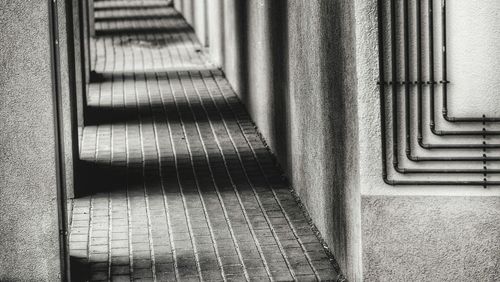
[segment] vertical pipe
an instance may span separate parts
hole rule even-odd
[[[406,153],[408,156],[411,155],[411,112],[410,101],[411,97],[410,92],[411,92],[410,85],[411,87],[410,74],[410,39],[409,35],[410,31],[409,24],[409,7],[408,0],[404,0],[403,4],[404,30],[404,73],[405,105],[405,123]]]
[[[442,92],[443,90],[442,99],[443,108],[442,110],[443,116],[447,116],[448,111],[447,106],[448,102],[447,93],[448,95],[447,82],[447,45],[447,40],[446,17],[446,0],[442,0],[441,5],[442,5],[441,14],[441,18],[442,40],[442,47],[441,45],[442,53],[442,85],[443,83]]]
[[[429,0],[428,5],[429,12],[428,13],[428,21],[429,21],[428,25],[429,41],[429,82],[430,88],[429,92],[430,110],[430,124],[431,130],[435,130],[435,114],[434,109],[435,109],[434,105],[435,103],[434,99],[435,93],[435,88],[434,65],[434,21],[433,16],[434,18],[433,12],[434,0]]]
[[[89,18],[89,34],[91,37],[95,37],[95,26],[94,7],[94,0],[88,0]]]
[[[62,106],[60,97],[61,93],[60,83],[59,36],[57,14],[58,14],[57,1],[53,0],[48,0],[49,23],[50,27],[49,33],[50,35],[51,62],[52,90],[52,97],[54,113],[54,125],[56,172],[57,179],[55,188],[57,191],[59,234],[60,252],[61,280],[66,281],[68,277],[69,269],[68,235],[66,213],[66,195],[64,163],[64,151],[62,110]]]
[[[416,44],[417,66],[417,96],[418,101],[417,108],[418,130],[418,142],[421,142],[423,138],[423,127],[422,122],[423,124],[422,115],[423,117],[422,108],[422,49],[422,40],[421,35],[422,37],[421,28],[422,23],[421,6],[421,0],[416,0]]]
[[[384,7],[384,0],[378,0],[378,25],[379,31],[378,38],[379,46],[380,108],[380,112],[382,148],[382,169],[383,179],[386,184],[395,185],[485,185],[484,181],[458,181],[454,180],[438,181],[431,180],[425,181],[401,180],[388,179],[387,160],[386,126],[385,91],[386,87],[384,53],[384,32],[385,28],[383,15]],[[396,59],[398,58],[397,51],[397,29],[396,25],[397,19],[396,2],[392,0],[390,13],[391,15],[391,38],[392,75],[393,81],[389,83],[392,87],[393,93],[392,99],[393,139],[394,158],[393,162],[395,170],[400,173],[448,173],[452,174],[489,173],[500,173],[500,170],[470,169],[406,169],[398,167],[397,142],[398,135],[397,118],[398,103],[397,90],[398,85],[397,78],[398,73]],[[423,67],[422,60],[422,38],[421,0],[416,0],[416,34],[417,40],[416,44],[417,56],[417,79],[419,99],[419,116],[422,117],[422,105],[423,101],[422,96],[423,85],[422,78]],[[405,79],[404,83],[406,92],[409,98],[408,91],[410,85],[410,69],[409,64],[410,60],[409,29],[409,9],[408,0],[403,1],[404,8],[404,49]],[[429,24],[430,22],[429,43],[430,48],[429,55],[429,75],[431,79],[432,87],[432,95],[434,92],[434,73],[433,34],[432,27],[433,23],[432,12],[433,0],[429,0]],[[422,158],[421,160],[429,161],[433,160],[446,161],[473,161],[486,160],[486,158]],[[500,184],[498,181],[485,182],[488,185]],[[421,123],[419,129],[422,129]]]
[[[385,74],[384,67],[385,69],[384,52],[384,36],[383,36],[385,27],[384,26],[383,14],[384,6],[383,4],[384,0],[378,0],[378,31],[379,64],[379,73],[380,101],[380,111],[381,133],[381,139],[382,169],[382,173],[384,181],[388,181],[387,167],[387,163],[386,134],[386,114],[385,103],[386,105],[385,96]]]
[[[397,47],[396,32],[397,34],[396,26],[397,22],[396,13],[396,5],[395,0],[390,0],[391,18],[391,53],[392,75],[392,117],[393,151],[393,164],[396,168],[398,164],[398,141],[397,143],[398,135],[398,92],[398,87],[397,83],[398,79],[397,64]]]

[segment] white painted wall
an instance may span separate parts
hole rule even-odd
[[[480,116],[485,112],[500,115],[500,95],[491,89],[497,89],[500,82],[500,51],[498,51],[500,44],[500,2],[492,0],[481,1],[449,0],[448,15],[450,33],[448,37],[449,53],[449,75],[450,85],[449,98],[452,114],[459,112],[464,115]],[[410,195],[495,196],[500,195],[500,187],[490,187],[486,190],[479,187],[446,186],[432,187],[427,186],[401,187],[386,185],[382,179],[381,147],[379,101],[380,94],[377,82],[379,78],[378,72],[377,21],[377,0],[357,0],[356,5],[356,36],[358,76],[358,107],[359,123],[360,169],[361,195]],[[481,152],[475,151],[427,151],[415,149],[418,155],[426,156],[456,154],[480,156]],[[436,111],[436,118],[440,120],[438,124],[441,129],[458,129],[440,118],[440,90],[436,94],[439,111]],[[427,132],[426,137],[433,142],[481,142],[477,137],[468,140],[430,138],[431,133]],[[470,165],[448,163],[435,163],[433,167],[455,167],[470,168]],[[440,29],[439,1],[435,1],[435,20],[436,30]],[[440,80],[440,55],[436,52],[436,80]],[[404,160],[404,142],[400,142],[400,160]],[[416,167],[420,165],[406,161],[403,166]],[[414,136],[416,136],[416,119],[412,123]],[[500,138],[491,138],[489,143],[500,142]],[[479,129],[480,125],[470,125],[468,129]],[[435,44],[439,44],[439,33],[436,32]],[[404,128],[400,132],[400,140],[404,140]],[[413,179],[422,179],[422,176],[412,176]],[[481,164],[477,164],[473,168],[482,168]],[[392,167],[392,163],[388,159],[388,167]],[[400,91],[399,96],[404,97],[404,92]],[[423,124],[428,125],[429,121],[425,119]],[[468,93],[478,93],[476,97]],[[469,53],[474,54],[473,61]],[[449,179],[449,175],[440,179]],[[491,162],[488,167],[495,167]],[[489,128],[500,128],[494,125]],[[387,148],[392,147],[389,141]],[[401,104],[400,112],[404,111]],[[471,50],[466,52],[456,50]],[[423,97],[428,97],[427,91]],[[391,132],[391,126],[386,129]],[[494,155],[493,151],[488,153]]]
[[[500,13],[500,0],[483,0],[479,1],[461,0],[447,0],[448,40],[449,79],[452,83],[450,85],[450,110],[452,115],[473,116],[483,113],[489,116],[500,117]]]

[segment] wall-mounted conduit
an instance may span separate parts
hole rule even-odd
[[[446,0],[408,0],[378,0],[378,11],[380,80],[379,85],[380,89],[383,167],[383,176],[386,183],[393,185],[476,185],[486,187],[490,185],[500,185],[500,149],[500,134],[500,130],[491,128],[500,122],[500,117],[488,117],[480,113],[477,117],[449,117],[448,104],[449,96],[448,85],[453,82],[448,80],[447,12]],[[453,129],[438,129],[437,124],[451,124]],[[438,110],[437,100],[441,100],[441,115],[435,115]],[[436,30],[435,17],[440,17],[440,26]],[[438,15],[434,11],[437,6],[441,11]],[[439,31],[441,40],[434,40]],[[436,73],[440,73],[440,79],[436,80]],[[387,165],[392,160],[392,167]]]

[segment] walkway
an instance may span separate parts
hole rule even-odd
[[[88,196],[73,200],[70,242],[74,276],[82,280],[103,281],[177,281],[291,281],[335,281],[337,274],[328,257],[291,192],[285,183],[247,113],[221,72],[211,67],[190,28],[177,12],[160,1],[102,1],[95,1],[97,38],[93,47],[94,69],[102,76],[100,81],[91,84],[88,104],[91,124],[84,128],[80,147],[82,163],[90,173],[87,177]]]

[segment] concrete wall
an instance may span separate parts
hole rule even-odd
[[[500,217],[500,204],[499,197],[473,197],[459,196],[455,197],[437,196],[363,196],[362,202],[363,212],[363,270],[365,281],[498,281],[500,277],[500,225],[497,221]]]
[[[80,30],[81,48],[81,53],[83,74],[83,78],[85,82],[85,85],[88,85],[91,79],[92,68],[90,44],[91,40],[90,35],[90,17],[91,11],[89,10],[90,6],[88,0],[84,1],[79,1]],[[88,90],[87,87],[82,99],[83,106],[81,106],[83,109],[85,111],[86,99],[88,94]],[[85,113],[84,111],[83,115],[85,118]]]
[[[498,218],[500,207],[500,189],[496,187],[485,189],[474,187],[400,187],[386,185],[382,180],[379,89],[378,85],[377,0],[292,0],[224,1],[223,10],[223,48],[210,46],[212,53],[223,53],[222,64],[225,74],[247,108],[287,175],[334,254],[349,281],[475,281],[494,281],[499,279],[498,268],[500,260]],[[490,10],[483,8],[476,12],[483,15],[494,14],[498,5],[496,1],[488,1]],[[496,28],[482,31],[498,39]],[[476,9],[479,5],[463,0],[461,4]],[[492,19],[483,19],[491,25]],[[211,28],[209,38],[215,33]],[[490,38],[483,34],[481,38]]]
[[[384,183],[381,176],[381,148],[379,100],[381,95],[377,84],[378,76],[377,17],[377,0],[356,0],[356,51],[358,91],[358,119],[364,122],[359,122],[359,150],[361,206],[362,251],[364,279],[368,281],[495,281],[500,279],[499,269],[500,255],[498,215],[500,211],[500,187],[491,187],[484,189],[480,187],[408,186],[389,186]],[[470,103],[461,105],[465,110],[469,105],[472,110],[469,114],[480,116],[480,110],[488,107],[478,107]],[[484,4],[493,4],[488,8],[498,12],[498,5],[492,1],[480,2]],[[491,27],[489,37],[498,38],[498,31]],[[470,1],[446,1],[452,3],[473,3]],[[450,13],[467,13],[460,9]],[[457,43],[453,48],[464,46]],[[489,56],[486,52],[481,56]],[[482,102],[492,101],[488,99]]]
[[[208,5],[212,5],[207,1],[213,2],[217,2],[222,0],[174,0],[174,6],[184,17],[189,24],[193,27],[198,38],[202,46],[207,46],[209,38],[208,37],[208,21],[207,17],[208,9]]]
[[[93,37],[95,36],[95,28],[94,9],[94,0],[87,0],[89,15],[88,13],[89,29],[89,35]]]
[[[55,117],[51,71],[51,56],[49,34],[49,22],[48,1],[11,0],[3,2],[0,14],[0,90],[0,183],[0,281],[57,281],[61,279],[61,266],[60,253],[57,173],[56,168]]]
[[[198,38],[203,46],[207,46],[209,41],[208,36],[208,32],[207,5],[209,4],[206,2],[211,0],[194,0],[193,5],[193,20],[192,25],[196,32]]]
[[[359,234],[356,226],[359,215],[359,196],[357,152],[356,82],[354,58],[353,7],[352,1],[295,1],[289,8],[289,40],[288,93],[290,101],[287,106],[288,126],[291,133],[286,141],[288,148],[286,163],[280,156],[281,163],[285,164],[286,170],[293,186],[298,192],[318,228],[333,252],[344,273],[354,281],[360,265],[358,251]],[[273,148],[278,154],[285,154],[279,150],[282,142],[279,138]],[[279,124],[279,120],[274,123]]]
[[[223,66],[224,48],[224,0],[212,0],[207,2],[207,17],[208,29],[207,31],[209,35],[208,38],[208,43],[210,55],[213,63],[218,67]]]
[[[449,89],[454,98],[450,100],[450,115],[455,116],[472,116],[480,113],[489,116],[500,116],[500,108],[496,105],[500,104],[500,95],[495,95],[500,87],[500,78],[498,74],[500,67],[500,52],[498,48],[500,44],[500,20],[499,16],[500,2],[494,0],[472,1],[460,0],[458,1],[447,1],[447,26],[449,78],[452,82]]]
[[[72,0],[72,6],[71,4],[72,11],[73,29],[72,33],[73,35],[74,51],[73,55],[75,64],[74,66],[75,76],[75,90],[77,110],[76,109],[77,119],[77,123],[78,127],[83,127],[84,123],[84,107],[86,100],[84,96],[86,92],[87,86],[85,82],[85,71],[83,67],[84,65],[84,55],[85,53],[82,48],[84,46],[82,30],[82,22],[81,18],[83,14],[80,5],[81,1],[77,0]]]

